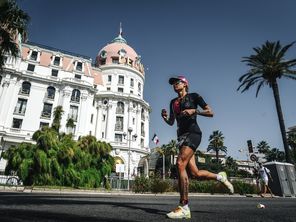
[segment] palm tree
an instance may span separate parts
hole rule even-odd
[[[232,157],[228,156],[225,163],[226,166],[228,171],[228,175],[235,176],[236,176],[238,169],[238,165],[234,159]]]
[[[257,148],[259,152],[260,153],[261,153],[265,154],[269,152],[270,148],[270,147],[266,141],[262,141],[258,143]]]
[[[218,164],[219,162],[219,151],[221,151],[225,153],[227,153],[227,148],[228,147],[224,146],[224,137],[222,132],[217,130],[215,131],[213,131],[209,138],[209,142],[210,142],[208,146],[207,151],[213,150],[216,154],[216,160]]]
[[[60,132],[59,131],[61,124],[60,122],[62,118],[62,116],[64,112],[62,106],[57,106],[54,111],[54,116],[53,120],[52,127],[56,132]]]
[[[291,148],[291,155],[294,162],[295,164],[296,162],[296,132],[291,132],[289,133],[288,134],[288,144]]]
[[[172,158],[171,160],[171,164],[174,164],[175,155],[177,155],[179,150],[178,149],[176,140],[172,140],[167,144],[166,149],[167,149],[167,153],[169,153],[170,154]]]
[[[284,161],[285,157],[285,156],[284,152],[280,151],[278,151],[280,150],[276,148],[272,148],[271,151],[270,149],[266,155],[266,160],[269,161],[276,161],[280,162]]]
[[[296,64],[296,59],[289,60],[285,60],[284,58],[286,51],[296,42],[293,42],[287,45],[282,47],[279,41],[275,42],[271,42],[267,41],[261,48],[259,47],[253,48],[256,53],[248,57],[243,57],[242,62],[246,62],[246,63],[250,68],[246,74],[242,75],[239,79],[240,84],[237,90],[243,92],[247,91],[252,85],[258,84],[256,94],[256,98],[260,90],[265,84],[272,88],[273,94],[275,101],[278,118],[283,142],[287,162],[291,162],[289,149],[286,136],[286,133],[283,115],[281,107],[279,91],[277,80],[283,77],[291,79],[296,80],[296,71],[292,70]]]
[[[66,121],[66,126],[69,130],[70,135],[72,133],[75,126],[75,123],[73,118],[68,118],[67,123]]]
[[[0,70],[3,66],[5,61],[5,54],[9,53],[16,58],[19,52],[19,48],[16,42],[17,35],[21,35],[24,38],[26,34],[27,25],[30,19],[30,17],[23,11],[19,8],[14,0],[3,0],[0,4]]]

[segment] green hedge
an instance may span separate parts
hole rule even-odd
[[[159,177],[151,178],[140,177],[136,177],[135,182],[133,187],[133,191],[137,193],[144,193],[148,192],[155,193],[174,192],[178,192],[178,180],[163,180]],[[189,192],[194,193],[208,193],[212,194],[217,193],[229,193],[228,189],[224,185],[219,182],[215,181],[206,181],[190,180],[189,188]],[[235,193],[243,195],[246,194],[254,194],[258,192],[256,185],[247,183],[240,181],[232,181],[234,188]]]

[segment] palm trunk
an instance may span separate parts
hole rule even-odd
[[[284,147],[286,159],[286,162],[291,163],[290,152],[288,145],[286,134],[286,132],[283,115],[281,107],[279,92],[278,85],[276,81],[276,79],[272,84],[272,88],[275,101],[276,105],[277,113],[280,126],[281,133]]]
[[[217,150],[216,153],[216,159],[218,165],[219,162],[219,150]]]

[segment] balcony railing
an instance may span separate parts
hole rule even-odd
[[[30,89],[27,89],[21,88],[19,92],[20,95],[29,95],[30,93]]]
[[[45,98],[50,100],[54,100],[55,96],[55,94],[50,94],[46,93]]]
[[[19,110],[16,108],[15,107],[14,114],[23,115],[25,115],[25,110]]]
[[[78,115],[68,114],[68,119],[74,119],[72,120],[76,122],[78,118]]]
[[[121,124],[115,124],[115,131],[123,131],[123,125]]]
[[[124,109],[122,108],[116,108],[116,114],[124,114]]]
[[[41,113],[41,117],[46,118],[51,118],[51,113],[50,113],[46,111],[42,111]]]
[[[71,96],[71,102],[79,103],[80,101],[80,97]]]

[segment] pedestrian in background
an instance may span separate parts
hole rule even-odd
[[[258,173],[260,177],[260,181],[261,189],[259,194],[261,197],[265,197],[264,195],[266,194],[267,190],[270,192],[272,198],[273,196],[273,194],[268,184],[269,184],[269,178],[273,181],[272,177],[268,168],[264,167],[262,163],[259,163],[259,166]]]

